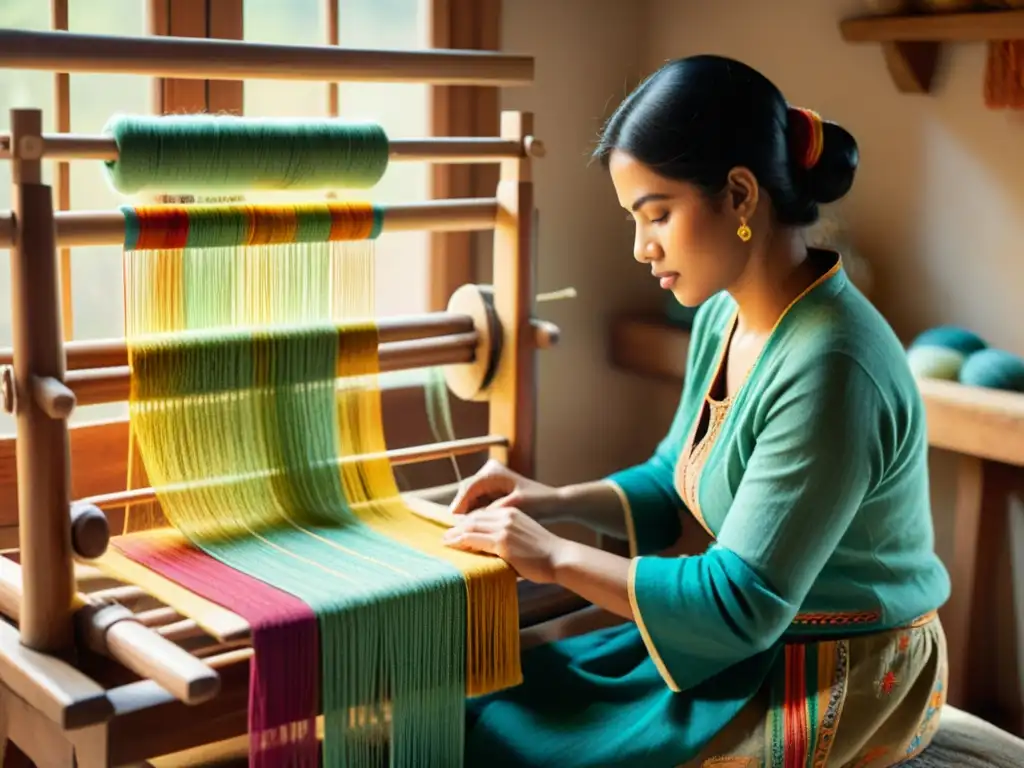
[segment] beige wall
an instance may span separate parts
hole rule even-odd
[[[850,227],[856,247],[874,268],[874,300],[904,339],[935,323],[958,323],[973,329],[994,344],[1024,355],[1024,327],[1019,306],[1024,285],[1024,115],[986,111],[982,97],[985,45],[948,46],[932,96],[899,95],[889,79],[878,46],[845,44],[838,35],[838,20],[868,8],[867,0],[716,0],[505,0],[504,48],[537,56],[537,86],[505,93],[504,107],[531,109],[550,152],[537,168],[538,202],[541,211],[539,277],[540,291],[575,284],[581,298],[542,310],[564,328],[563,348],[541,358],[538,474],[552,483],[586,479],[644,458],[668,426],[679,388],[611,371],[606,358],[607,324],[623,308],[659,309],[662,295],[630,256],[630,232],[605,175],[585,160],[601,121],[635,81],[669,58],[707,52],[734,56],[760,69],[778,84],[791,102],[813,108],[853,131],[863,153],[858,178],[851,195],[836,209]],[[953,455],[933,452],[933,495],[939,552],[948,559],[952,545]],[[1012,597],[1003,595],[1004,620],[1012,625]],[[1007,678],[1006,697],[1016,697],[1017,682]],[[1008,552],[1000,566],[1008,582],[1011,576]]]
[[[579,298],[540,306],[540,315],[560,325],[563,333],[559,350],[541,354],[538,426],[538,469],[540,478],[556,484],[588,479],[642,457],[667,424],[673,403],[658,386],[609,369],[605,346],[609,319],[618,310],[659,300],[648,274],[631,258],[631,232],[605,173],[588,158],[606,111],[624,96],[640,71],[639,57],[644,18],[636,13],[634,3],[617,0],[505,0],[503,49],[536,56],[536,86],[504,91],[502,107],[534,111],[537,131],[547,146],[547,157],[535,165],[536,192],[540,218],[536,283],[540,292],[574,285]]]
[[[840,208],[877,275],[877,302],[902,336],[937,323],[954,322],[970,327],[993,343],[1024,355],[1024,325],[1020,321],[1020,292],[1024,284],[1024,252],[1021,211],[1024,206],[1024,116],[986,111],[982,97],[985,45],[947,46],[937,88],[930,97],[898,94],[888,77],[877,45],[848,45],[839,38],[838,21],[868,8],[866,0],[787,0],[777,3],[743,0],[709,3],[680,0],[649,0],[643,66],[649,71],[668,58],[706,52],[735,56],[758,68],[778,84],[791,102],[811,107],[850,129],[861,144],[862,164],[853,191]]]
[[[977,44],[948,47],[933,96],[909,96],[896,93],[876,45],[847,45],[839,39],[837,20],[864,10],[864,0],[815,0],[699,2],[688,0],[505,0],[503,47],[537,56],[537,85],[503,93],[503,107],[533,110],[550,155],[537,165],[537,193],[540,212],[538,288],[548,290],[572,284],[580,291],[578,300],[543,306],[543,314],[563,326],[564,341],[560,351],[542,356],[539,446],[540,474],[556,483],[588,477],[641,456],[659,436],[671,414],[676,389],[611,371],[606,361],[607,323],[621,308],[658,308],[662,297],[630,255],[630,232],[605,174],[587,159],[602,120],[635,82],[668,58],[711,51],[741,58],[772,77],[792,102],[812,107],[849,128],[859,139],[863,162],[852,194],[837,208],[875,272],[874,299],[900,334],[906,338],[936,323],[957,322],[978,331],[993,344],[1024,354],[1024,328],[1018,307],[1024,282],[1024,179],[1024,116],[986,111],[982,99],[985,47]]]

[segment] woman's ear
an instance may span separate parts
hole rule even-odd
[[[753,218],[759,201],[759,186],[756,178],[747,168],[738,167],[731,170],[727,177],[726,187],[728,204],[736,216],[742,221],[748,221]]]

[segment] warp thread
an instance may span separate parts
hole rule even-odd
[[[377,333],[372,321],[373,267],[371,242],[295,242],[300,231],[333,232],[319,206],[305,231],[288,212],[264,210],[273,226],[252,226],[252,207],[204,207],[200,212],[135,209],[132,242],[149,250],[125,250],[126,325],[132,370],[131,423],[135,443],[163,511],[179,531],[147,533],[145,551],[130,536],[114,545],[157,573],[180,582],[183,562],[206,557],[222,566],[190,567],[189,588],[253,621],[257,696],[276,696],[269,682],[277,665],[317,659],[307,632],[275,634],[266,628],[276,622],[299,626],[307,616],[284,603],[279,619],[265,617],[241,596],[254,580],[299,599],[318,619],[325,765],[370,766],[388,752],[394,765],[457,766],[461,760],[464,698],[516,684],[520,679],[515,574],[500,561],[443,547],[436,524],[415,516],[402,502],[387,459],[339,461],[384,450],[377,367]],[[255,700],[250,708],[251,762],[256,765],[302,764],[309,744],[267,739],[289,722],[292,735],[307,735],[308,707],[294,700],[283,713]],[[379,217],[370,206],[352,207],[366,232],[379,231]],[[160,217],[175,233],[160,234]],[[291,636],[292,646],[274,645]]]

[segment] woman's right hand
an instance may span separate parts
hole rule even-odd
[[[452,514],[465,514],[487,507],[514,507],[541,522],[554,516],[557,505],[557,490],[512,471],[496,460],[491,459],[474,475],[463,481],[449,508]]]

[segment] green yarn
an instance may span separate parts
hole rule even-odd
[[[912,342],[911,347],[939,347],[954,350],[960,353],[965,357],[987,347],[987,343],[978,335],[966,329],[960,327],[947,325],[935,327],[927,330],[922,333]]]
[[[386,132],[376,123],[326,119],[317,120],[263,119],[213,115],[175,115],[167,116],[114,116],[103,129],[118,145],[118,160],[106,162],[109,180],[118,193],[135,194],[144,191],[164,193],[241,192],[252,190],[318,190],[336,188],[362,189],[377,185],[389,165],[389,144]]]
[[[913,346],[908,351],[907,356],[910,367],[915,376],[922,378],[938,379],[950,381],[957,381],[965,358],[963,354],[956,350],[938,346]]]
[[[169,518],[198,548],[230,567],[299,598],[316,613],[320,635],[320,689],[324,719],[323,765],[329,768],[376,768],[382,764],[410,768],[457,768],[462,764],[467,676],[467,584],[459,568],[380,533],[367,523],[368,513],[355,510],[337,467],[341,440],[336,374],[346,372],[346,359],[339,354],[339,329],[368,312],[357,300],[373,292],[363,285],[352,285],[350,293],[332,291],[332,268],[357,281],[359,272],[343,262],[367,262],[368,243],[358,242],[254,249],[188,249],[183,255],[182,329],[171,332],[148,324],[144,312],[128,323],[133,374],[132,425],[149,470],[164,470],[152,479]],[[154,274],[158,253],[128,253],[127,283],[140,296]],[[341,387],[373,389],[376,383],[349,377]],[[197,486],[196,477],[223,481]],[[250,294],[245,285],[258,276]],[[299,657],[294,664],[316,662]],[[239,535],[240,524],[252,534]]]
[[[427,409],[427,415],[429,427],[434,440],[438,442],[452,441],[456,439],[450,404],[450,394],[442,368],[435,367],[427,369],[427,379],[424,386],[424,392]],[[449,457],[456,479],[461,482],[462,478],[457,457]]]
[[[928,329],[915,338],[907,350],[908,364],[917,377],[955,381],[965,385],[1020,392],[1024,392],[1024,358],[1003,350],[989,348],[985,340],[971,331],[960,327],[947,325]]]
[[[972,354],[965,360],[960,372],[959,380],[962,384],[1024,393],[1024,359],[1007,351],[989,348]]]

